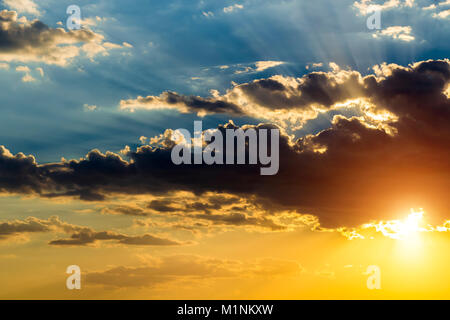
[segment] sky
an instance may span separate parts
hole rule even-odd
[[[450,41],[450,0],[343,0],[145,1],[2,0],[0,4],[0,271],[1,299],[432,299],[448,299],[450,227],[449,200]],[[178,127],[193,131],[195,121],[202,121],[203,129],[222,133],[226,129],[280,130],[279,171],[273,176],[261,176],[256,165],[174,165],[170,159]],[[66,267],[77,264],[81,271],[81,290],[68,290]],[[78,5],[81,14],[80,29],[70,30],[68,6]],[[371,266],[377,268],[381,286],[370,289]],[[378,12],[379,26],[371,29],[369,22]]]

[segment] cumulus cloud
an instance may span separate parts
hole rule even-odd
[[[435,18],[445,19],[449,17],[450,15],[450,9],[446,10],[445,10],[438,13],[434,13],[433,16]]]
[[[32,233],[47,232],[51,230],[52,224],[50,220],[42,220],[32,217],[30,217],[24,220],[18,220],[8,221],[0,223],[0,239],[4,239],[23,233]]]
[[[176,108],[184,112],[196,112],[201,115],[213,113],[228,113],[232,115],[245,115],[259,119],[265,119],[277,125],[288,133],[300,129],[307,121],[317,118],[321,113],[332,110],[343,110],[352,107],[360,114],[364,115],[371,124],[379,124],[382,119],[389,120],[396,119],[390,110],[385,108],[384,114],[375,114],[373,109],[382,110],[374,107],[377,93],[373,90],[372,81],[383,83],[384,76],[380,71],[384,64],[374,67],[375,75],[362,76],[359,72],[341,69],[335,64],[331,64],[332,72],[311,72],[300,78],[278,76],[274,76],[267,79],[259,79],[248,83],[236,84],[223,95],[213,91],[213,98],[199,98],[200,102],[206,99],[208,103],[195,103],[192,97],[175,94],[172,99],[170,94],[163,93],[160,97],[150,96],[146,98],[139,97],[135,99],[121,101],[121,109],[126,110],[132,110],[136,108],[152,110],[156,108]],[[383,67],[384,73],[394,69],[398,69],[398,74],[409,69],[400,66],[391,65]],[[172,100],[170,104],[166,102]]]
[[[85,232],[91,230],[87,227],[79,226],[71,224],[65,222],[60,220],[58,216],[52,216],[46,220],[33,217],[29,217],[23,220],[13,220],[0,222],[0,239],[6,239],[32,233],[64,233],[81,232]]]
[[[22,81],[25,82],[31,82],[36,81],[36,79],[32,77],[30,73],[31,71],[29,67],[25,66],[20,66],[16,67],[16,69],[17,72],[22,72],[26,74],[22,77]]]
[[[30,21],[24,16],[19,18],[16,11],[2,10],[0,14],[0,60],[8,62],[10,61],[19,62],[42,62],[48,64],[53,64],[62,66],[66,65],[74,58],[78,56],[82,53],[91,58],[98,54],[107,55],[110,49],[115,48],[111,43],[105,42],[103,36],[87,29],[67,31],[61,28],[51,28],[39,20],[34,20]]]
[[[288,226],[274,220],[274,217],[270,217],[270,212],[265,210],[259,204],[248,199],[238,197],[228,194],[204,194],[201,200],[194,195],[184,193],[180,196],[167,196],[153,200],[147,205],[147,209],[153,212],[166,216],[178,216],[183,222],[185,226],[189,226],[193,229],[201,221],[200,227],[206,226],[215,227],[213,226],[224,227],[230,226],[237,227],[243,227],[248,229],[264,231],[265,230],[278,231],[287,230]]]
[[[9,8],[18,12],[19,13],[25,13],[37,16],[40,16],[41,14],[38,6],[34,1],[30,0],[3,0],[3,4]]]
[[[165,92],[158,97],[152,96],[142,97],[120,101],[120,109],[132,111],[140,109],[150,110],[161,109],[176,109],[182,112],[189,112],[203,115],[217,113],[226,113],[236,116],[248,116],[260,119],[266,119],[275,123],[280,126],[284,126],[284,122],[299,125],[305,120],[315,118],[319,111],[332,108],[334,104],[353,98],[364,96],[364,82],[360,72],[339,70],[327,73],[323,72],[313,72],[299,78],[276,76],[266,79],[255,80],[248,83],[236,84],[223,95],[213,91],[213,96],[209,98],[186,96],[171,92]]]
[[[397,0],[387,0],[382,3],[378,3],[374,0],[362,0],[360,1],[355,1],[353,5],[361,14],[366,15],[371,13],[375,10],[389,10],[394,8],[409,7],[415,6],[414,0],[403,0],[405,1]]]
[[[317,215],[325,226],[362,223],[372,218],[383,218],[403,203],[410,207],[427,207],[438,215],[444,215],[448,210],[446,193],[449,188],[448,169],[450,102],[446,94],[450,77],[450,62],[446,60],[430,60],[403,67],[392,65],[379,66],[378,75],[363,76],[350,71],[340,74],[312,73],[302,78],[294,88],[300,88],[298,96],[285,95],[286,84],[273,79],[267,81],[259,80],[238,89],[268,108],[291,108],[295,106],[307,107],[314,102],[326,106],[350,99],[363,99],[370,107],[364,116],[348,118],[335,115],[331,127],[316,134],[308,135],[295,141],[285,135],[280,135],[280,170],[276,176],[264,177],[259,176],[259,166],[184,165],[176,166],[171,161],[171,145],[157,147],[146,145],[134,150],[128,149],[124,158],[112,152],[102,153],[97,150],[91,151],[85,158],[50,164],[38,165],[32,156],[12,155],[5,147],[0,147],[0,188],[6,192],[38,194],[43,197],[76,196],[83,200],[100,201],[115,193],[130,194],[164,194],[175,191],[190,191],[200,195],[206,192],[224,192],[258,199],[268,208],[288,208]],[[209,217],[200,214],[199,218],[212,221],[240,223],[249,219],[240,215]],[[266,129],[275,127],[269,123],[244,128]],[[217,129],[237,128],[231,121]]]
[[[182,229],[198,235],[205,232],[209,234],[212,230],[219,232],[234,228],[240,228],[262,232],[271,231],[286,231],[295,227],[286,221],[291,220],[285,215],[271,216],[272,212],[266,210],[256,202],[230,194],[210,193],[203,194],[201,198],[190,192],[177,192],[157,197],[149,201],[139,201],[134,199],[132,204],[117,204],[105,206],[100,210],[102,214],[121,215],[136,217],[135,222],[136,227],[155,227],[168,230],[173,229]],[[303,222],[295,226],[305,226]],[[124,199],[123,201],[131,202]]]

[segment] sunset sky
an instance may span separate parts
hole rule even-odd
[[[450,299],[450,187],[450,0],[243,0],[91,1],[83,0],[0,0],[0,299]],[[279,128],[279,173],[269,176],[259,175],[259,165],[174,165],[171,160],[175,129],[184,128],[192,132],[194,121],[202,120],[204,130]],[[81,268],[81,290],[66,289],[67,267],[74,264]],[[81,30],[69,30],[66,23],[70,4],[81,8]],[[381,289],[369,289],[370,265],[379,268]],[[380,10],[381,29],[368,29],[372,9]]]

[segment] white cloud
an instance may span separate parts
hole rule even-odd
[[[432,4],[426,7],[421,8],[424,10],[432,10],[436,8],[436,5],[434,4]]]
[[[357,0],[353,5],[354,7],[358,9],[361,14],[366,15],[370,13],[375,10],[384,10],[399,7],[401,4],[399,0],[389,0],[382,4],[377,4],[372,1],[374,0],[361,0],[361,2],[357,2]]]
[[[204,11],[202,12],[203,16],[207,17],[207,18],[215,16],[214,15],[214,13],[210,11],[206,12]]]
[[[249,72],[254,71],[254,69],[250,67],[244,67],[246,68],[239,70],[237,70],[233,73],[237,74],[240,74]]]
[[[22,72],[26,74],[22,77],[22,81],[25,82],[31,82],[36,81],[36,79],[32,77],[30,73],[31,71],[29,67],[27,66],[19,66],[14,69],[18,72]]]
[[[257,61],[255,64],[257,73],[258,72],[263,71],[270,68],[280,65],[284,64],[286,62],[280,61]]]
[[[223,8],[223,11],[226,13],[230,13],[234,11],[239,9],[243,9],[244,7],[245,6],[238,4],[234,4],[236,5],[233,5]]]
[[[36,4],[31,0],[3,0],[3,4],[9,8],[15,10],[20,13],[26,13],[37,16],[40,16],[41,14],[38,8],[37,4]]]
[[[434,18],[445,19],[449,17],[450,15],[450,9],[444,11],[442,11],[438,13],[434,13],[433,16]]]
[[[22,81],[25,82],[32,82],[36,81],[35,77],[34,79],[30,74],[26,74],[22,77]]]
[[[390,38],[403,41],[408,42],[415,40],[415,36],[411,35],[412,29],[410,26],[392,26],[373,34],[374,39],[375,38],[384,37],[390,37]]]
[[[98,108],[97,107],[96,105],[92,105],[84,104],[83,106],[85,111],[94,111]]]
[[[421,8],[424,10],[433,10],[437,8],[442,6],[446,6],[450,5],[450,0],[446,0],[446,1],[441,2],[429,5],[429,6]],[[438,14],[433,14],[433,17],[438,17]]]
[[[107,18],[103,18],[98,16],[94,17],[88,17],[84,19],[81,20],[81,25],[84,26],[97,26],[99,23],[104,22],[108,19]]]
[[[4,41],[2,49],[0,53],[0,61],[7,62],[11,61],[24,63],[31,62],[40,62],[62,66],[69,64],[74,58],[83,54],[92,59],[96,54],[108,55],[108,49],[122,48],[122,46],[104,42],[104,36],[87,29],[67,31],[62,28],[52,28],[47,26],[43,23],[37,23],[38,20],[29,20],[24,16],[19,17],[16,11],[1,10],[0,13],[0,32]]]
[[[404,5],[408,7],[413,7],[414,5],[414,0],[405,0],[405,1]]]
[[[334,62],[330,62],[329,64],[329,68],[333,71],[331,72],[337,73],[341,70],[339,66],[339,65]]]
[[[30,70],[29,67],[25,66],[18,66],[17,68],[16,66],[16,71],[19,72],[28,72],[29,74]]]
[[[323,67],[323,63],[310,63],[305,67],[307,71],[308,70],[311,68],[318,68]]]

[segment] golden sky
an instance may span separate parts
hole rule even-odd
[[[113,0],[80,3],[82,28],[71,30],[66,23],[67,1],[0,1],[0,255],[0,299],[450,299],[450,255],[450,204],[448,195],[450,176],[450,49],[448,39],[450,12],[448,1],[370,1],[280,1],[196,2],[194,6],[180,1],[130,2],[126,11]],[[260,164],[176,164],[172,156],[177,147],[207,146],[194,137],[195,120],[203,123],[197,134],[223,136],[228,129],[259,134],[254,146],[261,150],[263,132],[277,132],[280,138],[269,149],[280,158],[274,173],[263,176]],[[370,3],[382,13],[383,27],[371,30],[366,23]],[[68,266],[80,267],[81,289],[67,288]],[[177,127],[193,134],[193,139],[179,137]],[[243,151],[252,153],[250,141]],[[227,156],[230,149],[214,155]]]
[[[68,237],[64,227],[52,227],[47,231],[26,232],[5,236],[0,253],[2,264],[1,280],[3,284],[1,298],[26,299],[249,299],[432,299],[446,299],[448,295],[448,269],[450,261],[446,253],[450,223],[433,226],[426,223],[427,213],[417,210],[398,213],[399,220],[373,222],[350,230],[321,229],[310,215],[302,219],[287,212],[276,216],[287,226],[287,230],[272,230],[262,227],[218,224],[200,228],[195,232],[163,225],[164,217],[126,219],[122,216],[98,213],[95,219],[91,218],[90,228],[130,235],[141,235],[150,229],[162,238],[170,237],[183,244],[171,246],[135,246],[120,244],[112,240],[98,241],[85,246],[49,246],[50,241]],[[56,203],[37,199],[22,200],[19,206],[15,197],[3,197],[2,202],[8,207],[27,208],[27,215],[35,217],[33,222],[28,218],[10,221],[11,225],[15,223],[66,225],[75,228],[90,215],[102,210],[104,204],[87,205],[78,201]],[[66,285],[66,267],[76,264],[81,268],[81,290],[67,290]],[[367,272],[369,266],[378,266],[380,273],[380,289],[368,289],[367,282],[370,276]],[[50,211],[66,217],[65,222],[57,218],[39,219],[40,215],[47,216]],[[174,224],[186,226],[192,225],[194,221],[173,219]],[[59,223],[47,223],[53,219]]]

